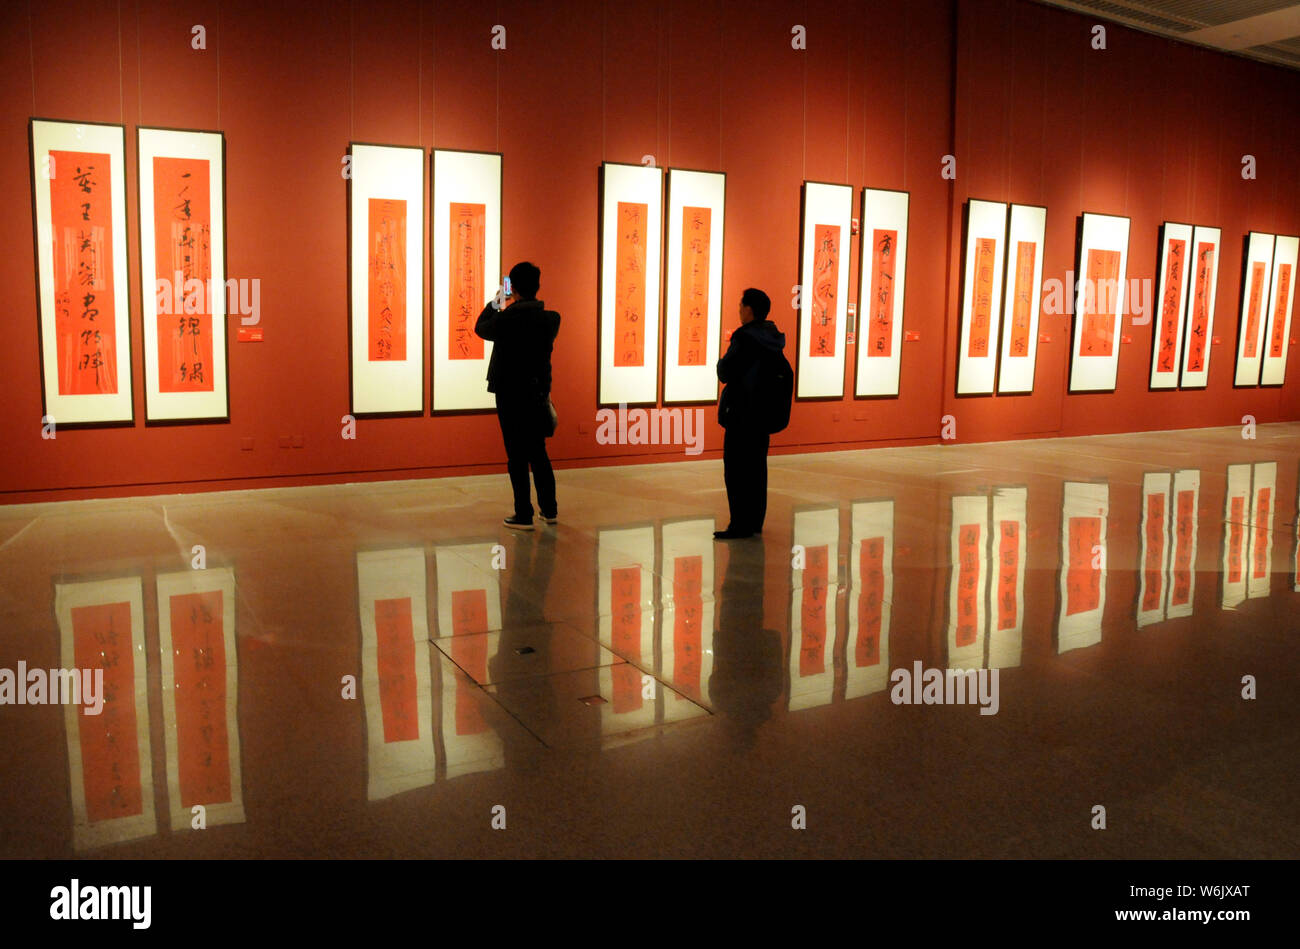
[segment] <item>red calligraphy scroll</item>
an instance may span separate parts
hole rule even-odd
[[[1165,543],[1165,495],[1158,493],[1147,495],[1147,505],[1145,529],[1144,593],[1142,603],[1142,610],[1147,612],[1161,608],[1162,599],[1163,571],[1162,567]]]
[[[859,577],[861,588],[858,600],[858,634],[854,652],[855,667],[860,668],[879,664],[884,597],[884,537],[862,539],[859,554]]]
[[[1289,299],[1292,267],[1289,263],[1279,264],[1277,284],[1277,297],[1273,317],[1273,328],[1269,354],[1271,358],[1280,358],[1283,354],[1283,347],[1286,329],[1287,305]]]
[[[454,662],[476,682],[486,682],[488,669],[488,637],[484,635],[488,630],[487,593],[485,589],[455,590],[451,594],[452,628],[452,657]],[[487,729],[477,691],[458,681],[456,690],[455,733],[461,736],[479,734]]]
[[[814,264],[809,352],[810,357],[831,357],[835,356],[837,308],[836,303],[840,257],[840,227],[836,225],[817,224],[814,231]]]
[[[706,360],[711,240],[711,207],[683,207],[681,290],[679,318],[678,365],[703,366]]]
[[[1067,572],[1067,592],[1066,615],[1072,615],[1097,609],[1100,604],[1100,565],[1094,566],[1094,549],[1100,544],[1101,519],[1097,517],[1070,517],[1068,525],[1069,537],[1069,560]]]
[[[867,357],[892,357],[894,307],[894,295],[898,234],[897,230],[876,229],[873,233],[872,252],[872,285],[874,297],[869,303],[870,323],[868,331]]]
[[[1252,579],[1263,579],[1268,576],[1270,567],[1271,519],[1271,488],[1265,487],[1260,489],[1257,500],[1256,519],[1254,535],[1253,564]]]
[[[1215,244],[1211,242],[1202,242],[1197,245],[1196,270],[1191,327],[1188,338],[1188,360],[1187,367],[1189,372],[1201,372],[1204,368],[1204,359],[1210,322],[1209,302],[1210,284],[1215,264]]]
[[[1238,584],[1242,579],[1243,536],[1246,499],[1242,496],[1231,498],[1230,513],[1228,563],[1229,569],[1229,582]]]
[[[1026,357],[1029,353],[1032,307],[1033,281],[1036,263],[1037,243],[1032,241],[1018,241],[1017,250],[1009,352],[1011,357]]]
[[[189,808],[196,804],[226,803],[232,799],[227,722],[227,659],[225,650],[222,591],[212,590],[170,596],[170,616],[173,653],[179,782],[182,806]]]
[[[1259,338],[1259,325],[1262,313],[1263,304],[1265,264],[1261,262],[1254,262],[1251,267],[1251,279],[1247,318],[1245,346],[1244,354],[1246,358],[1253,358],[1257,355]]]
[[[1182,301],[1183,281],[1183,264],[1186,245],[1186,240],[1171,238],[1168,244],[1167,265],[1165,277],[1165,292],[1161,305],[1161,313],[1158,334],[1158,352],[1156,372],[1160,374],[1174,373],[1178,370],[1175,364],[1178,336],[1178,319]]]
[[[977,641],[980,590],[979,586],[980,574],[979,555],[982,530],[981,524],[963,524],[959,529],[958,554],[958,580],[955,640],[956,647],[970,646]]]
[[[369,340],[369,361],[401,361],[406,359],[406,305],[407,291],[406,252],[407,215],[406,200],[370,198],[368,210]]]
[[[1017,520],[1003,519],[998,526],[999,533],[998,552],[998,575],[996,600],[998,617],[997,630],[1014,629],[1018,621],[1018,585],[1020,546],[1020,525]]]
[[[614,367],[641,367],[645,361],[645,342],[647,234],[648,204],[619,201],[617,212]]]
[[[1087,356],[1112,356],[1118,312],[1120,251],[1090,249],[1088,254],[1086,287],[1080,355]]]
[[[212,305],[212,220],[210,196],[209,161],[205,159],[154,157],[154,227],[156,276],[172,288],[168,307],[160,305],[157,317],[158,383],[160,392],[214,391]]]
[[[1192,554],[1192,538],[1195,525],[1195,492],[1191,490],[1181,490],[1177,495],[1175,516],[1176,520],[1174,560],[1170,598],[1171,605],[1176,606],[1188,603],[1190,597],[1192,570],[1191,558]]]
[[[474,331],[474,325],[485,298],[485,279],[486,206],[482,204],[450,202],[449,312],[450,316],[449,360],[475,360],[484,358],[484,341]]]
[[[701,683],[701,625],[703,610],[702,583],[702,556],[694,555],[674,558],[673,578],[674,627],[673,632],[674,682],[689,691],[699,694]]]
[[[611,643],[613,651],[630,661],[613,666],[611,670],[613,686],[613,709],[616,714],[640,709],[642,705],[640,673],[634,663],[641,659],[642,608],[641,603],[641,568],[637,566],[614,568],[611,572]]]
[[[53,150],[49,153],[54,172],[50,180],[53,279],[58,388],[59,395],[112,394],[117,392],[116,316],[114,280],[110,158],[109,154]]]
[[[85,670],[103,669],[103,708],[98,716],[77,715],[87,816],[91,822],[142,814],[143,808],[135,697],[135,680],[130,603],[120,602],[73,608],[71,614],[76,669]]]
[[[801,604],[801,640],[799,662],[799,672],[801,677],[819,674],[825,672],[825,649],[828,625],[828,544],[806,547]]]
[[[974,259],[974,282],[972,294],[971,325],[969,330],[968,357],[973,358],[988,356],[993,299],[994,265],[997,241],[993,238],[977,238]]]
[[[385,743],[418,739],[419,733],[414,640],[410,597],[389,599],[378,599],[373,603],[376,634],[378,685]]]

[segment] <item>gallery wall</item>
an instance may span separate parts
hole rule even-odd
[[[806,179],[911,192],[905,328],[919,338],[904,343],[899,399],[798,402],[778,452],[937,442],[942,416],[955,417],[958,442],[1204,426],[1300,418],[1299,356],[1293,347],[1285,389],[1232,390],[1230,370],[1240,296],[1240,241],[1248,229],[1300,234],[1300,185],[1288,163],[1300,148],[1292,116],[1300,75],[1112,27],[1105,52],[1091,49],[1091,20],[1018,0],[790,3],[783,0],[529,4],[381,0],[364,4],[53,2],[1,12],[5,73],[0,79],[0,169],[11,183],[0,265],[8,305],[0,363],[1,500],[14,501],[497,471],[503,463],[499,431],[493,414],[361,420],[355,441],[340,437],[348,400],[346,183],[340,165],[350,141],[503,152],[503,260],[533,259],[542,269],[542,297],[564,316],[553,372],[561,425],[550,450],[561,466],[688,458],[679,447],[601,445],[595,441],[598,169],[603,160],[727,172],[723,320],[731,329],[739,291],[754,284],[772,295],[774,320],[794,344],[801,182]],[[145,426],[139,332],[133,333],[136,420],[132,427],[42,433],[27,123],[31,116],[125,124],[132,326],[141,312],[134,130],[144,124],[225,132],[228,277],[260,280],[263,342],[230,342],[230,422],[217,424]],[[1132,217],[1130,277],[1155,274],[1158,225],[1166,219],[1224,228],[1210,388],[1202,392],[1148,392],[1152,327],[1126,324],[1116,393],[1067,396],[1068,318],[1044,315],[1035,390],[1029,397],[954,397],[962,206],[968,197],[1047,205],[1045,280],[1074,269],[1075,217],[1084,210]],[[722,431],[705,408],[706,458],[720,451]],[[1241,155],[1256,155],[1258,179],[1241,180]],[[792,49],[791,25],[807,27],[807,50]],[[507,26],[507,49],[491,49],[492,27]],[[956,180],[941,178],[943,155],[956,156]],[[193,25],[206,27],[207,49],[191,48]],[[858,286],[857,239],[850,255],[850,287]]]

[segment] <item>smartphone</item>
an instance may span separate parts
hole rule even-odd
[[[506,276],[503,281],[503,288],[505,297],[509,297],[512,296],[512,288],[509,276]]]

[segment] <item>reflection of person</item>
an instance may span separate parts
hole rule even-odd
[[[719,401],[719,422],[725,429],[723,450],[724,478],[730,511],[730,523],[726,529],[714,533],[718,539],[746,538],[761,533],[766,513],[767,479],[767,458],[772,420],[767,418],[763,388],[770,377],[768,370],[779,360],[784,365],[785,336],[767,319],[771,301],[762,290],[751,288],[744,291],[739,308],[741,326],[732,333],[728,350],[717,362],[717,377],[725,385]]]
[[[550,429],[549,397],[552,381],[550,358],[560,323],[560,314],[547,309],[537,297],[541,272],[533,263],[520,262],[510,270],[506,307],[500,308],[495,300],[489,303],[479,316],[474,330],[479,337],[494,342],[487,375],[488,391],[494,393],[507,457],[507,465],[514,496],[514,513],[503,522],[509,527],[525,531],[533,529],[533,511],[529,481],[531,466],[541,516],[548,523],[555,524],[557,516],[555,477],[544,443]]]
[[[763,627],[763,603],[765,552],[763,545],[731,545],[718,603],[718,626],[713,643],[713,671],[709,680],[709,695],[725,726],[742,748],[752,745],[759,726],[770,717],[773,704],[781,695],[785,684],[780,633]]]

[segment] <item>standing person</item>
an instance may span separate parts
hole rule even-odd
[[[738,309],[741,326],[733,332],[727,352],[717,362],[718,380],[725,384],[719,402],[719,422],[724,428],[724,478],[730,511],[729,527],[714,534],[717,539],[747,538],[761,533],[766,514],[767,458],[771,433],[784,428],[789,416],[789,403],[792,392],[792,374],[784,354],[785,336],[768,319],[771,299],[759,289],[745,289]]]
[[[556,484],[544,441],[552,433],[549,404],[552,377],[550,359],[560,323],[560,314],[546,309],[537,295],[540,284],[540,270],[530,262],[520,262],[513,267],[502,290],[507,305],[500,309],[496,300],[489,302],[476,321],[475,334],[494,343],[487,373],[488,391],[495,394],[498,417],[507,456],[507,465],[514,496],[514,514],[503,521],[507,527],[519,530],[533,530],[533,511],[528,472],[531,466],[541,516],[549,525],[557,522]]]

